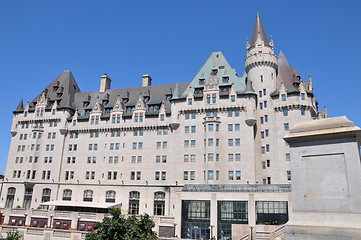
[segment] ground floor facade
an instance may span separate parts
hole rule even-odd
[[[156,224],[155,229],[160,237],[170,238],[175,237],[185,239],[198,239],[203,235],[207,240],[214,236],[218,239],[238,239],[252,231],[270,231],[287,222],[289,217],[290,201],[290,185],[206,184],[200,184],[180,186],[139,186],[69,185],[51,185],[40,184],[8,183],[4,182],[1,197],[3,207],[1,211],[2,232],[12,228],[23,229],[23,234],[28,235],[35,233],[39,235],[44,235],[44,239],[57,239],[54,235],[61,234],[63,238],[80,239],[88,232],[93,231],[94,223],[102,220],[107,214],[108,209],[112,207],[121,208],[125,215],[134,215],[146,213],[152,216]]]

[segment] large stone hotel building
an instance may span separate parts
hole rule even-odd
[[[202,233],[207,238],[215,236],[220,239],[232,239],[247,234],[251,225],[260,231],[272,231],[288,221],[291,175],[290,162],[293,158],[283,137],[295,123],[325,117],[327,113],[318,111],[311,77],[306,81],[302,81],[297,71],[291,67],[283,53],[274,54],[274,43],[266,35],[258,14],[252,38],[247,44],[247,55],[243,74],[238,75],[221,52],[214,52],[190,82],[153,85],[150,75],[144,75],[139,85],[132,88],[112,89],[110,77],[105,73],[101,78],[99,91],[81,92],[71,72],[65,70],[32,101],[25,106],[21,100],[15,111],[11,131],[12,137],[5,177],[1,195],[3,222],[11,226],[26,226],[32,229],[39,227],[52,227],[53,231],[47,239],[67,239],[74,232],[92,229],[93,222],[100,221],[110,207],[120,207],[126,215],[147,213],[153,216],[159,236],[176,236],[184,238],[198,239]]]

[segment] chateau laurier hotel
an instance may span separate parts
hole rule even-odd
[[[312,119],[327,117],[327,113],[318,111],[311,77],[306,81],[302,81],[297,71],[291,67],[283,53],[275,56],[273,39],[268,39],[258,14],[252,38],[247,44],[247,55],[243,74],[238,75],[221,52],[214,52],[192,80],[188,82],[153,85],[150,75],[144,75],[139,85],[132,88],[111,89],[111,78],[106,74],[101,76],[100,89],[90,92],[81,92],[71,72],[65,70],[32,101],[25,106],[21,100],[15,111],[11,131],[12,136],[5,178],[1,191],[2,221],[9,226],[24,226],[26,235],[43,234],[44,239],[75,239],[72,234],[78,233],[82,236],[93,227],[94,222],[100,221],[111,207],[121,208],[125,214],[138,214],[147,213],[153,216],[159,236],[198,239],[202,233],[207,238],[215,236],[219,239],[233,239],[247,234],[251,225],[260,231],[273,231],[287,222],[291,187],[290,155],[288,146],[282,138],[294,124]],[[33,239],[43,239],[40,235]]]

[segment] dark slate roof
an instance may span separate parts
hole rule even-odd
[[[66,106],[69,102],[73,102],[74,100],[75,93],[81,92],[80,91],[80,89],[73,76],[71,72],[72,71],[67,70],[62,73],[42,91],[30,104],[30,107],[34,107],[40,98],[42,93],[45,92],[47,97],[50,102],[57,100],[58,101],[58,105],[62,106]]]
[[[265,45],[270,45],[266,34],[259,15],[257,12],[256,20],[253,33],[252,40],[250,45],[252,46],[255,45],[257,39],[259,33],[262,40],[263,40]]]
[[[176,87],[177,83],[158,85],[151,86],[139,87],[116,89],[109,89],[102,93],[98,92],[100,91],[82,92],[76,93],[72,107],[78,110],[79,115],[83,115],[86,109],[93,109],[97,99],[101,105],[104,99],[106,103],[104,107],[107,108],[112,108],[116,101],[119,95],[121,99],[128,99],[127,104],[126,102],[125,107],[130,106],[135,106],[137,103],[141,94],[144,97],[149,97],[149,100],[145,103],[148,105],[152,105],[161,104],[164,100],[166,110],[170,110],[170,101],[167,100],[167,95],[172,95]],[[179,92],[183,92],[188,86],[191,82],[185,82],[183,83],[178,83]],[[89,105],[84,108],[84,101],[89,101]]]
[[[13,112],[22,112],[24,109],[23,103],[23,99],[22,98],[19,102],[17,107],[15,111]]]

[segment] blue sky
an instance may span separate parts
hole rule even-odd
[[[361,54],[360,1],[286,1],[196,0],[171,1],[167,0],[122,1],[118,0],[97,1],[85,0],[31,1],[4,0],[0,1],[0,56],[1,80],[3,91],[0,109],[0,170],[5,168],[10,141],[10,132],[13,111],[22,97],[26,101],[30,101],[64,70],[71,70],[82,91],[98,90],[101,75],[106,72],[112,79],[112,88],[140,86],[142,74],[151,74],[154,84],[158,84],[190,81],[212,52],[221,51],[239,74],[243,73],[245,55],[245,38],[251,38],[256,15],[259,11],[267,35],[273,35],[276,53],[282,50],[293,67],[298,69],[303,79],[310,73],[314,81],[316,97],[321,108],[326,104],[331,116],[345,115],[361,127],[360,97],[361,83],[360,71],[361,67]]]

